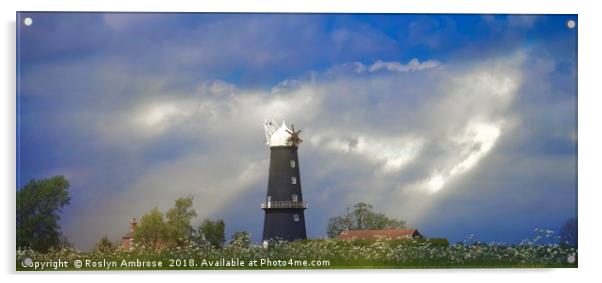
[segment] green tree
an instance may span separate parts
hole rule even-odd
[[[105,235],[95,244],[94,251],[101,252],[110,252],[114,250],[116,248],[112,245],[114,244],[109,240],[107,236]]]
[[[190,223],[192,219],[198,215],[192,207],[193,203],[193,198],[191,197],[177,199],[173,208],[167,211],[166,215],[167,221],[167,227],[168,245],[172,247],[178,246],[182,247],[186,246],[192,235],[193,229]]]
[[[334,238],[343,231],[350,230],[365,230],[378,229],[401,228],[405,228],[406,221],[402,220],[398,220],[388,217],[381,213],[374,212],[371,205],[361,202],[354,205],[353,208],[347,208],[347,213],[341,216],[334,217],[329,219],[327,229],[327,233],[330,238]]]
[[[136,244],[142,245],[146,247],[150,247],[157,248],[163,247],[167,241],[168,231],[166,223],[165,224],[163,213],[156,207],[142,217],[139,224],[134,232],[134,240]]]
[[[70,245],[62,233],[59,223],[60,215],[64,206],[69,204],[70,200],[68,189],[70,184],[64,176],[57,176],[47,179],[37,180],[33,179],[16,193],[17,209],[16,219],[17,231],[17,247],[22,248],[28,247],[39,252],[46,252],[51,248],[59,248]]]
[[[241,232],[236,232],[232,235],[232,239],[231,240],[228,244],[229,246],[241,248],[247,248],[250,246],[251,242],[250,237],[250,233],[246,232],[247,231],[243,231]]]
[[[215,248],[221,248],[225,241],[225,224],[223,220],[212,221],[206,218],[199,227],[197,233],[197,239],[196,237],[197,244],[203,245],[205,242]]]

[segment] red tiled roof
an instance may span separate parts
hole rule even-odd
[[[337,238],[345,240],[360,239],[366,240],[389,239],[401,239],[406,238],[421,237],[420,233],[415,229],[385,229],[381,230],[354,230],[344,231],[339,234]]]

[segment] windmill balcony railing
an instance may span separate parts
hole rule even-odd
[[[271,202],[266,202],[261,204],[261,208],[263,209],[278,208],[301,208],[305,209],[309,207],[307,202],[293,201],[269,201]]]

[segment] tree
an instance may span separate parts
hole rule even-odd
[[[206,218],[199,227],[197,233],[197,243],[202,245],[204,241],[210,245],[215,248],[221,248],[225,241],[225,224],[223,220],[212,221]]]
[[[578,223],[577,218],[571,218],[566,221],[561,228],[559,232],[560,240],[560,244],[565,246],[576,247],[577,247],[578,241]]]
[[[16,219],[17,231],[17,247],[22,248],[30,248],[37,251],[46,253],[50,248],[60,248],[69,244],[61,231],[59,223],[60,215],[64,206],[70,204],[70,197],[68,191],[70,185],[67,179],[62,176],[57,176],[47,179],[37,180],[33,179],[16,193],[17,209]]]
[[[328,237],[333,238],[334,238],[340,234],[340,232],[350,230],[354,230],[354,222],[350,213],[344,214],[346,215],[330,218],[328,222],[327,231]],[[349,208],[346,209],[349,210]]]
[[[142,217],[139,224],[134,232],[134,241],[138,244],[143,245],[147,247],[160,248],[166,243],[167,239],[167,226],[164,221],[164,217],[162,212],[156,207],[148,213],[143,216]]]
[[[235,232],[232,236],[232,238],[228,245],[233,247],[246,248],[250,246],[251,242],[250,237],[250,233],[244,231],[242,232]]]
[[[114,250],[115,249],[112,243],[105,234],[95,245],[94,250],[94,251],[101,252],[110,252]]]
[[[184,248],[191,237],[193,229],[190,223],[192,219],[197,216],[196,211],[192,209],[193,201],[193,197],[187,197],[185,198],[180,198],[176,200],[174,208],[168,210],[166,214],[167,222],[168,245],[172,247],[178,246]]]
[[[398,220],[390,218],[383,214],[372,211],[372,205],[361,202],[354,205],[352,210],[348,207],[345,215],[330,218],[328,222],[327,233],[330,238],[334,238],[339,235],[342,231],[351,230],[389,229],[390,228],[405,228],[406,221],[402,220]]]

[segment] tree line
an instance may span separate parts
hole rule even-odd
[[[175,205],[164,214],[156,207],[142,217],[139,224],[134,233],[134,242],[139,245],[156,248],[167,247],[171,248],[176,247],[186,247],[192,244],[200,246],[210,246],[214,248],[221,248],[225,242],[225,222],[221,219],[213,221],[209,219],[205,219],[195,230],[190,223],[197,215],[193,207],[193,198],[189,196],[190,197],[180,198],[175,201]]]
[[[69,188],[70,184],[64,176],[55,176],[50,178],[37,180],[33,179],[17,191],[16,196],[17,209],[16,214],[16,241],[17,248],[24,249],[28,248],[40,252],[45,253],[53,249],[59,249],[72,246],[62,231],[60,224],[61,215],[64,207],[70,204]],[[133,233],[135,245],[140,247],[159,248],[186,247],[192,245],[216,248],[221,248],[225,243],[225,224],[222,219],[216,220],[205,219],[195,230],[190,222],[198,215],[193,208],[193,197],[184,197],[176,200],[173,208],[164,213],[156,207],[142,216],[139,224]],[[250,234],[245,231],[234,232],[231,240],[228,244],[245,246],[250,244]],[[112,243],[107,236],[103,236],[94,246],[94,250],[101,251],[107,251],[117,249],[120,243]]]
[[[401,229],[406,228],[406,221],[391,218],[381,213],[374,212],[372,205],[361,202],[356,204],[351,208],[347,208],[347,212],[343,215],[334,217],[329,219],[327,229],[327,233],[330,238],[336,238],[341,232],[351,230],[361,230],[384,229],[393,229],[397,228]]]
[[[64,207],[70,203],[69,188],[70,184],[64,176],[55,176],[50,178],[38,180],[33,179],[17,191],[16,196],[17,209],[16,214],[16,242],[17,248],[27,248],[44,253],[52,249],[58,249],[71,246],[67,238],[62,232],[60,225],[60,218]],[[225,224],[223,220],[215,220],[205,219],[195,230],[190,222],[198,215],[193,208],[193,197],[184,197],[176,200],[174,206],[165,213],[155,208],[143,215],[134,233],[134,241],[138,246],[154,248],[165,247],[187,247],[192,245],[215,248],[222,248],[225,243]],[[359,202],[342,215],[330,218],[327,225],[327,233],[330,238],[336,238],[342,231],[355,230],[398,228],[405,228],[407,223],[403,220],[395,219],[374,211],[371,205]],[[559,244],[569,246],[577,246],[577,218],[571,218],[565,222],[559,230]],[[244,231],[234,233],[228,245],[250,245],[250,234]],[[95,250],[108,250],[115,249],[118,244],[113,244],[105,235],[95,244]]]
[[[193,208],[193,197],[188,197],[180,198],[176,200],[174,206],[165,213],[162,212],[156,207],[151,210],[142,216],[139,223],[135,229],[133,234],[134,238],[134,248],[150,248],[154,249],[169,248],[187,248],[193,246],[218,249],[223,247],[225,243],[225,223],[222,219],[216,220],[205,219],[196,229],[192,226],[191,222],[198,215]],[[244,230],[233,234],[232,239],[228,244],[246,246],[250,245],[250,234]],[[117,244],[113,245],[105,235],[95,246],[95,251],[109,251],[117,248]]]

